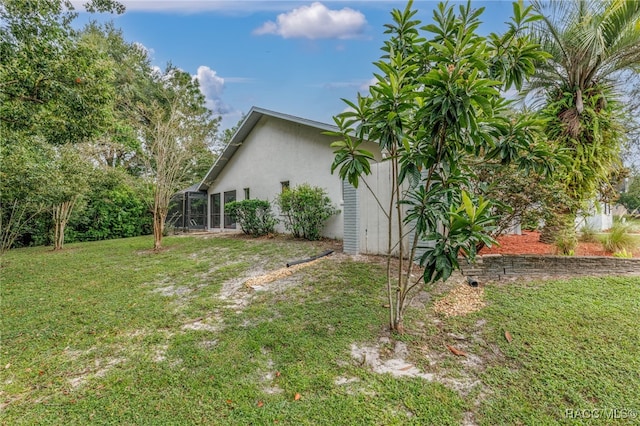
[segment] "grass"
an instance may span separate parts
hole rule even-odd
[[[605,250],[613,253],[620,252],[624,250],[633,251],[637,246],[636,237],[630,233],[631,226],[617,222],[603,238],[602,243]]]
[[[549,424],[563,418],[567,410],[603,409],[634,410],[640,414],[640,354],[637,349],[640,333],[637,320],[640,316],[640,305],[637,295],[640,285],[637,278],[611,278],[605,279],[586,278],[578,280],[557,281],[540,286],[489,288],[492,305],[482,314],[491,319],[485,335],[487,339],[495,340],[505,357],[505,362],[488,368],[481,377],[491,387],[491,395],[481,405],[482,424],[494,424],[497,419],[509,424]],[[515,339],[511,344],[499,337],[508,329]],[[631,425],[633,419],[626,419]]]
[[[578,240],[581,242],[588,242],[590,243],[595,242],[599,242],[598,236],[597,235],[597,231],[593,227],[586,225],[581,228],[578,236]]]
[[[11,251],[2,257],[2,330],[0,404],[4,404],[3,423],[8,424],[324,424],[459,424],[467,417],[479,424],[540,424],[571,423],[563,417],[567,409],[615,408],[640,411],[640,379],[638,278],[605,278],[486,286],[487,308],[463,317],[444,318],[434,315],[429,301],[412,309],[407,316],[408,335],[389,336],[385,333],[384,272],[380,266],[339,257],[325,259],[270,285],[268,290],[250,291],[242,286],[243,277],[280,268],[288,261],[306,257],[326,249],[326,243],[310,243],[281,238],[269,239],[168,237],[163,253],[149,253],[149,237],[70,245],[61,253],[38,247]],[[363,361],[351,357],[352,346],[378,342],[381,336],[390,337],[389,351],[397,340],[408,346],[408,361],[437,377],[434,381],[375,373]],[[470,354],[468,358],[453,357],[444,347],[453,334],[467,339],[454,342]],[[432,288],[433,300],[452,287],[449,283]],[[478,383],[456,392],[452,383]],[[502,337],[506,328],[515,337],[511,345]],[[618,424],[634,424],[628,418]]]

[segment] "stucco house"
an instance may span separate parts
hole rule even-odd
[[[350,216],[345,210],[345,185],[337,174],[331,174],[331,167],[334,157],[333,150],[329,145],[337,139],[322,132],[337,130],[335,126],[257,107],[253,107],[232,137],[229,143],[199,185],[198,190],[206,192],[208,201],[207,220],[207,229],[211,231],[237,229],[238,227],[224,211],[224,206],[231,201],[247,199],[259,199],[273,201],[286,187],[294,187],[304,183],[323,188],[341,213],[329,219],[323,231],[323,237],[345,239],[345,229],[353,229],[352,225],[345,226],[345,216]],[[368,148],[374,152],[377,146],[371,143]],[[283,225],[278,225],[277,231],[284,231]]]
[[[305,183],[324,189],[329,197],[340,212],[328,221],[322,233],[325,237],[343,240],[343,251],[350,254],[384,254],[388,246],[387,218],[378,206],[378,201],[387,206],[390,200],[389,185],[391,178],[390,162],[384,162],[377,144],[367,143],[362,147],[375,154],[376,161],[371,166],[372,174],[366,177],[367,185],[360,185],[357,189],[345,182],[336,174],[331,174],[331,167],[335,155],[330,145],[337,139],[322,132],[338,130],[335,126],[253,106],[223,151],[199,185],[188,190],[197,190],[207,205],[204,229],[211,231],[238,230],[239,226],[224,212],[225,205],[232,201],[248,199],[261,199],[273,202],[284,189]],[[408,234],[403,241],[406,250],[412,236]],[[603,219],[596,227],[601,229],[607,225]],[[285,232],[284,226],[279,224],[276,231]],[[274,204],[275,215],[280,214]],[[393,227],[398,222],[394,218]],[[375,198],[369,189],[376,193]]]

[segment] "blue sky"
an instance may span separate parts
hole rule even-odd
[[[379,59],[384,39],[384,24],[391,22],[390,11],[394,8],[404,9],[406,1],[231,1],[123,0],[128,12],[120,16],[102,15],[92,17],[102,21],[111,20],[121,29],[126,40],[139,43],[149,50],[153,64],[162,68],[169,62],[198,78],[210,107],[223,117],[222,128],[232,127],[253,105],[332,124],[332,116],[344,110],[346,105],[340,98],[355,99],[357,91],[365,91],[376,67],[371,64]],[[472,7],[484,7],[482,33],[504,31],[512,9],[510,0],[472,1]],[[425,25],[431,22],[432,11],[438,2],[431,0],[420,0],[413,4],[419,11],[417,16]]]

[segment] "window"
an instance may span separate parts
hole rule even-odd
[[[221,193],[210,194],[210,228],[221,228]]]
[[[282,181],[281,184],[281,192],[283,192],[289,190],[290,186],[290,182],[288,181]]]
[[[234,229],[236,228],[236,224],[233,218],[225,211],[224,216],[224,227],[227,228]],[[235,190],[231,191],[224,192],[224,202],[225,206],[229,203],[235,201],[236,201],[236,191]]]
[[[250,189],[248,188],[244,188],[244,196],[245,200],[251,199],[250,198]]]

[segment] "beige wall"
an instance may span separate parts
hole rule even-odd
[[[237,201],[244,199],[244,188],[250,188],[250,198],[268,200],[273,202],[281,190],[281,182],[289,180],[291,188],[304,183],[323,188],[337,208],[342,209],[342,184],[337,174],[331,175],[330,170],[334,155],[329,144],[336,138],[323,135],[319,129],[264,115],[250,133],[209,189],[208,194],[221,193],[221,198],[226,191],[236,190]],[[327,222],[323,235],[330,238],[343,238],[342,212]],[[280,224],[278,231],[284,231],[284,227]],[[277,214],[277,206],[273,210]]]

